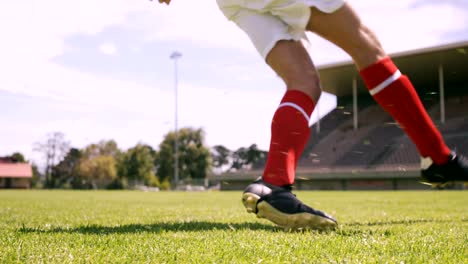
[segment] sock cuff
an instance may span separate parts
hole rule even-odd
[[[385,58],[367,67],[360,71],[360,74],[364,82],[369,90],[373,89],[381,84],[386,80],[390,78],[398,72],[399,72],[397,67],[394,63],[390,57],[385,57]]]
[[[303,110],[305,115],[307,115],[307,119],[309,119],[312,113],[315,106],[315,104],[311,97],[305,93],[301,91],[297,90],[288,90],[282,98],[280,106],[283,105],[292,104],[296,105],[301,109]]]

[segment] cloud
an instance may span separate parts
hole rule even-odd
[[[446,33],[455,32],[465,29],[466,34],[462,38],[468,38],[468,32],[466,32],[468,21],[467,15],[468,11],[468,6],[462,9],[455,5],[442,1],[428,5],[418,5],[416,0],[409,1],[405,0],[399,0],[395,1],[356,1],[356,8],[363,17],[363,21],[369,25],[377,34],[385,48],[390,52],[394,52],[405,51],[425,47],[429,47],[453,41],[449,39],[445,39]]]
[[[142,30],[145,32],[147,41],[173,41],[177,47],[177,42],[188,42],[198,46],[230,48],[237,49],[254,54],[257,53],[247,36],[233,23],[227,20],[219,9],[215,1],[173,1],[170,6],[166,6],[156,5],[141,13],[139,17],[134,20],[133,23],[125,26],[138,30]]]
[[[236,40],[239,35],[244,38],[242,33],[227,22],[218,10],[215,3],[176,1],[169,7],[145,1],[138,2],[127,0],[105,0],[99,1],[87,0],[76,2],[56,0],[49,0],[45,3],[30,0],[26,3],[29,8],[24,8],[25,2],[13,1],[0,10],[0,32],[2,32],[2,48],[0,52],[0,89],[12,92],[57,99],[90,100],[102,100],[105,92],[116,91],[132,90],[144,94],[148,88],[133,82],[125,82],[78,72],[53,63],[52,59],[63,54],[66,50],[64,38],[79,34],[96,35],[113,25],[145,31],[147,42],[160,40],[173,41],[183,40],[201,44],[226,45],[237,48]],[[118,51],[114,43],[103,43],[98,49],[105,54],[114,54]],[[227,31],[220,25],[211,21],[219,20],[228,25]],[[203,10],[203,15],[195,14],[192,10]],[[217,38],[219,34],[227,35],[227,38]],[[229,34],[230,30],[237,33]],[[210,32],[207,27],[215,31]],[[128,21],[133,17],[134,21]]]
[[[443,40],[447,32],[456,32],[467,28],[468,22],[468,6],[461,6],[459,1],[434,1],[430,4],[421,4],[421,0],[405,0],[385,1],[364,0],[350,2],[362,18],[365,23],[375,31],[388,51],[392,52],[408,50],[416,48],[431,46],[451,40]],[[211,1],[176,1],[169,6],[150,8],[137,25],[146,31],[150,40],[156,40],[189,41],[197,45],[205,45],[210,48],[216,46],[241,50],[247,52],[256,53],[247,36],[233,23],[226,20],[216,4]],[[335,60],[347,56],[330,44],[313,36],[313,46],[319,49],[335,52],[329,60]]]
[[[99,48],[99,51],[106,55],[116,55],[117,53],[117,48],[114,43],[104,43],[100,45],[99,44],[98,50]]]
[[[116,24],[123,23],[128,13],[138,10],[130,1],[116,0],[108,0],[94,1],[90,0],[78,1],[62,1],[58,0],[36,1],[28,0],[30,1],[11,1],[0,8],[0,32],[2,32],[2,48],[1,53],[2,61],[17,61],[21,62],[32,61],[44,61],[61,54],[63,51],[63,40],[65,36],[76,34],[96,34],[100,32],[105,28]]]
[[[100,78],[93,78],[57,65],[50,61],[54,58],[64,53],[64,37],[76,34],[97,34],[109,26],[123,23],[129,13],[138,10],[130,1],[112,0],[92,1],[94,0],[73,1],[49,0],[45,2],[40,2],[32,1],[11,1],[0,9],[0,32],[2,32],[2,49],[0,49],[0,72],[0,89],[37,96],[49,96],[53,98],[69,97],[80,91],[103,86],[105,81]],[[70,85],[78,90],[69,89]],[[76,85],[79,83],[84,86]]]
[[[46,98],[68,104],[72,108],[87,107],[101,111],[109,110],[106,114],[93,113],[101,116],[108,115],[110,124],[88,116],[72,121],[52,119],[41,120],[42,124],[32,133],[27,120],[16,121],[15,127],[5,132],[17,139],[17,144],[0,142],[3,147],[25,146],[24,141],[34,133],[50,132],[49,129],[68,129],[75,125],[75,130],[65,131],[73,137],[73,141],[84,142],[79,136],[87,133],[91,137],[114,137],[126,146],[138,138],[149,140],[160,137],[172,127],[173,92],[162,88],[161,82],[172,83],[172,67],[165,72],[159,72],[154,83],[145,85],[136,80],[119,81],[119,76],[102,76],[94,72],[85,73],[56,64],[53,59],[67,53],[66,39],[80,34],[98,38],[100,34],[110,28],[118,32],[123,29],[142,33],[142,43],[134,43],[133,52],[141,52],[144,45],[163,42],[177,49],[182,45],[206,49],[224,48],[226,52],[223,56],[230,66],[226,71],[232,75],[231,83],[208,83],[203,86],[181,80],[180,125],[205,126],[210,143],[230,142],[228,146],[233,148],[255,142],[264,148],[268,143],[270,118],[284,89],[283,85],[270,70],[260,70],[266,67],[245,34],[232,23],[225,19],[214,1],[174,1],[169,7],[143,0],[90,0],[74,1],[52,0],[40,1],[26,0],[22,1],[10,1],[0,9],[0,31],[2,35],[2,47],[0,51],[0,89],[10,93],[33,96],[38,101]],[[352,1],[366,23],[377,32],[387,51],[393,52],[435,45],[453,40],[444,38],[450,32],[466,32],[457,37],[467,39],[467,7],[461,8],[441,1],[426,5],[414,0],[376,1]],[[323,40],[311,35],[313,57],[316,64],[341,60],[348,58],[342,51]],[[123,53],[123,47],[113,40],[101,39],[96,48],[108,55]],[[206,64],[209,72],[214,75],[223,68],[211,58],[204,58],[197,64]],[[229,55],[239,53],[252,55],[251,65],[243,65]],[[134,114],[140,118],[122,120],[124,124],[116,122],[115,108],[124,113]],[[260,79],[271,89],[261,88],[254,79]],[[239,85],[242,89],[225,90],[219,87]],[[253,112],[260,118],[252,118]],[[163,63],[154,59],[153,63]]]
[[[385,1],[363,0],[350,2],[356,10],[363,22],[375,32],[387,53],[392,53],[434,46],[468,39],[468,5],[460,5],[459,1],[431,1],[430,5],[426,1],[414,0],[403,0]],[[311,54],[317,64],[323,64],[347,60],[352,60],[345,52],[327,41],[313,34],[308,34],[311,41]]]

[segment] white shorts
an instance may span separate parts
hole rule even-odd
[[[332,13],[341,7],[345,2],[345,0],[217,0],[218,5],[221,10],[228,19],[236,23],[249,37],[257,50],[264,59],[279,40],[302,40],[308,43],[305,33],[307,24],[310,17],[310,7],[315,7],[323,12]]]

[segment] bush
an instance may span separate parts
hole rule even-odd
[[[153,187],[160,187],[161,184],[158,178],[158,177],[153,174],[150,175],[146,178],[144,182],[146,186]]]
[[[162,190],[170,190],[171,188],[171,184],[169,179],[167,177],[165,180],[164,179],[162,183],[161,181],[159,188]]]
[[[128,183],[126,178],[117,178],[113,180],[107,187],[108,190],[112,190],[127,189],[128,187]]]

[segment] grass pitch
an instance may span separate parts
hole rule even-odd
[[[126,191],[0,191],[0,262],[5,263],[468,263],[468,191],[376,192],[297,192],[298,198],[318,209],[322,209],[339,219],[340,227],[337,231],[325,232],[306,231],[300,232],[286,232],[265,220],[259,220],[254,215],[246,213],[240,201],[241,192],[205,192],[201,193],[169,192],[150,193]]]

